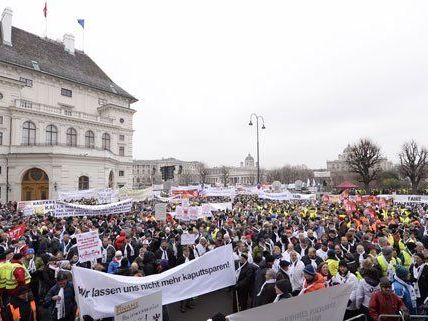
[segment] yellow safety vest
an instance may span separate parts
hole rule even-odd
[[[377,256],[377,261],[382,271],[382,276],[388,276],[388,264],[382,254],[381,254]],[[394,257],[391,259],[391,263],[394,271],[397,264],[397,262],[395,258]]]
[[[326,262],[328,266],[329,271],[332,276],[334,276],[338,273],[339,265],[339,261],[334,259],[327,259]]]
[[[0,289],[5,289],[6,287],[6,282],[10,273],[10,272],[12,269],[12,264],[8,261],[0,263]]]
[[[31,277],[28,271],[25,267],[24,265],[17,263],[11,263],[12,267],[10,270],[10,272],[6,280],[6,288],[7,290],[11,290],[17,288],[18,284],[18,283],[15,278],[14,274],[13,274],[16,268],[23,268],[25,272],[25,284],[29,284],[31,281]]]
[[[403,264],[406,269],[409,270],[410,266],[412,263],[412,257],[408,252],[404,250],[404,251],[401,252],[403,256],[404,261]]]

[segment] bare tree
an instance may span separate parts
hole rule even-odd
[[[370,190],[370,183],[375,180],[377,176],[380,171],[379,165],[382,159],[381,157],[380,148],[369,139],[360,139],[360,141],[352,146],[351,147],[349,152],[346,157],[346,162],[348,166],[350,171],[358,174],[360,178],[359,181],[363,183],[366,191],[368,194]]]
[[[227,186],[229,179],[229,173],[230,171],[228,167],[224,166],[222,166],[220,170],[221,176],[221,180],[225,188]]]
[[[401,152],[399,153],[400,165],[399,170],[402,175],[410,180],[412,191],[415,194],[421,181],[426,177],[427,173],[428,159],[427,161],[428,152],[425,147],[419,147],[417,143],[413,140],[404,144],[403,144]]]
[[[206,182],[207,177],[209,173],[209,171],[206,165],[202,163],[198,165],[198,172],[200,184],[204,185]]]
[[[180,185],[187,186],[194,182],[194,175],[192,175],[192,173],[187,170],[183,170],[181,174],[178,175],[178,182]]]
[[[308,169],[306,165],[285,165],[283,167],[271,170],[267,172],[267,178],[269,182],[278,181],[285,183],[293,183],[297,180],[305,181],[309,178],[313,178],[313,170]]]

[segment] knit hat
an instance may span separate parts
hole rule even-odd
[[[343,266],[347,267],[347,263],[346,260],[342,260],[340,261],[338,266],[341,267],[339,266]]]
[[[35,253],[34,249],[30,248],[28,248],[26,252],[27,255],[34,254],[35,254]]]
[[[226,321],[226,319],[225,315],[221,313],[218,313],[214,315],[211,319],[213,321]]]
[[[409,272],[404,266],[398,265],[396,266],[396,270],[395,272],[397,277],[403,280],[406,279],[409,273]]]
[[[285,279],[284,279],[277,281],[275,284],[276,286],[281,292],[286,293],[291,293],[292,290],[291,285],[289,281]]]
[[[18,296],[29,292],[29,288],[26,286],[19,286],[17,289],[15,294]]]
[[[119,250],[115,252],[115,257],[122,257],[123,256],[122,251]]]
[[[307,264],[309,265],[306,265],[303,271],[305,273],[311,275],[315,275],[316,273],[314,268],[311,264]]]

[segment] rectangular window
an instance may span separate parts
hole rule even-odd
[[[27,100],[20,100],[20,105],[21,107],[31,109],[32,107],[32,102]]]
[[[33,87],[33,81],[30,79],[22,77],[20,77],[20,81],[26,84],[24,85],[28,87]]]
[[[119,139],[120,141],[124,141],[125,139],[125,135],[119,135]]]
[[[124,176],[124,172],[125,171],[121,170],[119,172],[119,177],[123,177]]]
[[[4,133],[0,132],[0,145],[3,145],[3,134]]]
[[[3,124],[3,116],[0,116],[0,124]]]
[[[68,97],[72,97],[72,90],[67,89],[65,88],[61,88],[61,95],[64,96]]]
[[[105,105],[107,104],[107,100],[103,98],[98,98],[98,103],[100,106]]]
[[[119,154],[120,156],[124,156],[125,148],[126,147],[120,146],[119,149]]]

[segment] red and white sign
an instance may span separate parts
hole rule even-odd
[[[26,226],[25,224],[21,224],[6,232],[5,232],[11,240],[15,240],[20,238],[23,236],[24,236],[26,230]]]
[[[91,231],[86,233],[76,234],[77,244],[79,256],[79,262],[85,262],[94,260],[102,257],[99,235],[97,231]]]

